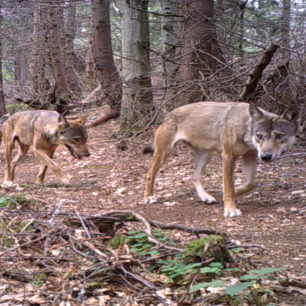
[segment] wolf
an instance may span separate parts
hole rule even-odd
[[[164,163],[169,155],[172,147],[179,141],[187,143],[193,150],[195,154],[196,168],[193,177],[193,183],[200,199],[208,204],[215,203],[216,199],[205,190],[200,181],[202,170],[209,161],[213,152],[222,152],[223,166],[223,189],[224,217],[230,217],[241,216],[241,211],[236,206],[236,197],[252,190],[255,186],[255,175],[257,164],[257,158],[264,162],[270,162],[277,159],[289,149],[294,143],[298,128],[297,111],[295,107],[289,108],[280,116],[266,111],[253,105],[242,102],[198,102],[179,107],[170,112],[156,131],[154,143],[154,154],[151,166],[147,174],[144,198],[145,203],[152,203],[156,201],[153,191],[154,182],[157,172]],[[235,161],[242,156],[245,181],[242,185],[235,189],[234,184],[234,173]]]
[[[62,115],[54,111],[39,110],[37,111],[28,111],[18,112],[8,117],[2,126],[2,137],[5,147],[5,172],[3,186],[11,186],[13,183],[17,163],[23,159],[31,146],[33,146],[35,155],[42,161],[36,181],[39,184],[43,184],[46,172],[49,167],[64,185],[69,184],[69,180],[64,174],[60,167],[52,160],[56,148],[60,145],[65,145],[68,149],[73,157],[78,159],[90,156],[87,146],[87,141],[88,137],[87,130],[85,126],[85,116],[74,120],[68,120]],[[18,145],[18,152],[12,161],[12,155],[16,142]]]

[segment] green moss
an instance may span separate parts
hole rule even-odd
[[[40,287],[45,283],[47,278],[46,274],[42,273],[40,273],[36,275],[32,282],[33,286]]]
[[[228,262],[232,262],[232,259],[225,244],[225,240],[223,236],[217,235],[210,235],[208,237],[191,241],[185,248],[183,256],[187,262],[196,262],[201,261],[203,257],[207,258],[214,258],[215,260],[223,263]],[[204,252],[205,249],[205,254]]]
[[[14,104],[10,104],[6,105],[7,112],[11,114],[13,114],[20,111],[25,111],[31,109],[28,105],[21,103],[12,103]]]
[[[108,247],[112,248],[113,249],[117,249],[122,246],[123,246],[125,242],[127,237],[124,235],[118,234],[114,236],[108,243]]]

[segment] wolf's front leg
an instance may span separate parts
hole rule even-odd
[[[228,154],[225,150],[222,155],[223,157],[223,190],[224,212],[224,216],[227,217],[233,217],[240,216],[242,215],[240,210],[236,207],[235,199],[234,178],[234,174],[235,158],[232,154]]]
[[[245,175],[245,181],[242,185],[237,187],[235,192],[236,196],[244,194],[250,191],[256,187],[255,178],[255,176],[257,164],[256,152],[252,151],[248,152],[242,156],[243,162],[243,171]]]
[[[67,178],[58,165],[50,158],[48,153],[43,150],[36,148],[35,149],[35,154],[41,159],[43,164],[45,164],[45,166],[42,166],[38,175],[37,180],[39,184],[39,179],[42,183],[43,181],[44,177],[46,170],[47,172],[47,167],[49,167],[64,185],[69,185],[70,181],[69,178]]]

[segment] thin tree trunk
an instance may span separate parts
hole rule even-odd
[[[60,106],[64,110],[65,106],[69,101],[71,94],[69,90],[65,74],[63,57],[62,56],[63,52],[61,48],[60,41],[60,36],[59,32],[60,20],[59,15],[62,11],[62,9],[57,9],[58,2],[54,0],[49,2],[50,5],[48,10],[49,26],[49,31],[48,35],[49,41],[49,47],[50,51],[55,83],[55,90],[54,92],[56,100],[56,104]]]
[[[245,10],[248,0],[245,0],[245,1],[239,4],[240,12],[239,24],[240,30],[240,35],[239,48],[240,54],[239,54],[242,59],[244,55],[243,47],[244,33],[244,20]]]
[[[65,72],[67,79],[69,89],[74,92],[79,93],[81,92],[81,87],[79,83],[79,80],[76,74],[74,69],[75,63],[74,58],[75,60],[74,53],[74,43],[76,24],[76,4],[73,2],[68,2],[68,8],[67,17],[65,27],[65,48],[64,52],[65,62]]]
[[[0,116],[3,116],[6,112],[5,101],[4,96],[3,83],[2,64],[2,40],[3,34],[2,36],[3,31],[3,27],[2,29],[3,24],[2,5],[2,0],[0,0]]]
[[[85,73],[86,77],[85,82],[85,87],[87,91],[92,91],[97,85],[95,82],[95,67],[93,53],[93,31],[92,20],[91,18],[90,25],[90,29],[88,39],[88,44],[86,54],[86,62]]]
[[[177,17],[173,17],[177,15],[177,3],[172,0],[164,0],[161,2],[162,6],[162,12],[163,14],[161,18],[162,25],[161,29],[161,33],[163,45],[163,74],[164,72],[163,80],[165,91],[164,99],[166,102],[166,109],[170,105],[176,93],[176,84],[177,86],[176,76],[178,65],[175,61],[176,59],[176,51],[178,46],[177,29]]]
[[[291,4],[291,0],[283,0],[282,16],[281,33],[282,46],[281,53],[283,62],[290,60],[290,18]]]
[[[46,11],[38,4],[34,6],[33,19],[33,41],[32,56],[30,62],[30,79],[31,89],[32,93],[36,95],[40,95],[50,88],[50,85],[45,73],[45,69],[47,57],[46,34],[47,33],[46,26]]]
[[[153,97],[151,87],[150,54],[150,44],[148,14],[148,1],[144,0],[137,0],[127,1],[121,0],[122,24],[122,66],[123,92],[121,112],[121,132],[124,133],[128,132],[133,133],[147,125],[150,120],[150,114],[153,108]]]
[[[92,15],[93,37],[93,56],[95,64],[95,68],[97,72],[97,76],[102,86],[106,102],[112,109],[117,110],[117,114],[119,115],[121,100],[121,81],[117,70],[114,61],[111,37],[110,14],[110,1],[92,0]]]

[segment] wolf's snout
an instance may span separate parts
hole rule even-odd
[[[270,162],[272,159],[272,154],[261,154],[260,157],[262,160],[262,161],[266,162]]]
[[[86,152],[82,155],[85,157],[89,157],[91,154],[88,152]]]

